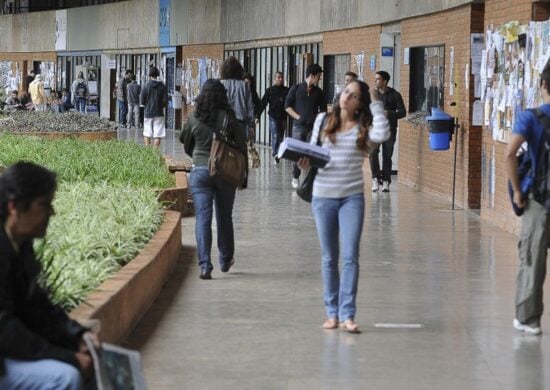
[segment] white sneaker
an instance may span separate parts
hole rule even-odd
[[[372,179],[372,190],[373,192],[377,192],[379,189],[379,184],[378,179]]]
[[[527,334],[533,335],[537,335],[541,334],[541,330],[540,326],[529,326],[531,325],[522,324],[519,320],[515,319],[514,318],[513,324],[514,328]]]
[[[292,181],[292,186],[294,189],[298,188],[299,182],[299,180],[295,178],[293,178]]]
[[[389,187],[390,183],[386,181],[384,181],[383,184],[382,188],[382,192],[386,192],[385,193],[389,192]]]

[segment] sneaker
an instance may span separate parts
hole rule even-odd
[[[541,327],[536,324],[531,325],[523,324],[518,320],[514,318],[513,324],[514,328],[527,334],[533,335],[537,335],[541,334]]]
[[[382,192],[385,192],[386,193],[390,191],[389,189],[390,183],[386,181],[384,181],[383,184],[382,188]]]
[[[222,266],[221,267],[221,272],[225,273],[229,271],[232,266],[233,266],[235,262],[234,258],[233,258],[227,263],[226,263]]]
[[[275,164],[279,164],[280,160],[277,156],[273,156],[274,165]]]
[[[213,271],[209,270],[201,270],[200,277],[200,279],[205,280],[210,280],[212,279],[211,272]]]
[[[373,192],[377,192],[379,189],[379,184],[378,179],[374,178],[373,180],[372,178],[372,190]]]
[[[292,186],[294,189],[298,188],[299,184],[299,180],[297,178],[293,178],[292,181]]]

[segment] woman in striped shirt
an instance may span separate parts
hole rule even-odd
[[[322,274],[324,303],[328,319],[321,325],[325,329],[335,329],[339,325],[342,330],[354,333],[360,332],[355,322],[356,298],[359,270],[358,257],[364,217],[364,185],[362,167],[368,151],[389,138],[390,134],[388,121],[384,113],[383,104],[364,82],[356,80],[347,85],[326,121],[323,112],[317,117],[311,138],[314,145],[320,138],[323,147],[329,148],[331,157],[330,161],[323,169],[319,169],[313,186],[312,210],[315,220],[322,253]],[[309,169],[309,161],[304,157],[297,164],[303,170]],[[340,246],[342,255],[342,273],[339,272],[338,261]]]

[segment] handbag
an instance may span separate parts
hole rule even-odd
[[[298,188],[296,190],[297,195],[303,200],[311,204],[312,200],[313,185],[317,174],[318,168],[312,166],[303,180],[299,184]],[[321,131],[324,127],[327,119],[325,115],[320,125],[318,134],[317,145],[320,146],[322,145],[321,140]]]
[[[223,128],[221,131],[214,129],[212,144],[208,165],[210,176],[219,178],[228,183],[238,187],[242,186],[245,181],[246,177],[247,162],[244,155],[230,138],[230,134],[228,134],[228,124],[229,120],[226,114],[223,123]]]
[[[252,141],[250,140],[248,143],[248,164],[249,168],[259,168],[261,163],[260,157],[259,154]]]
[[[303,200],[311,204],[312,198],[312,194],[314,181],[318,170],[316,167],[311,167],[304,179],[300,183],[296,191],[297,195]]]

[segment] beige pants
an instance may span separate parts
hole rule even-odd
[[[516,319],[522,323],[539,326],[541,317],[543,313],[543,288],[546,272],[546,268],[548,245],[550,241],[550,220],[543,206],[534,200],[531,193],[529,197],[522,219],[522,227],[520,239],[518,247],[520,264],[517,276],[516,305]]]

